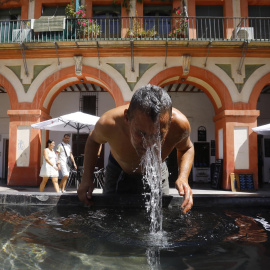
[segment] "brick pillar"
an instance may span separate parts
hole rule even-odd
[[[230,177],[230,173],[253,174],[254,183],[257,190],[258,186],[258,174],[257,141],[257,134],[251,130],[252,128],[257,126],[257,118],[259,115],[259,111],[255,110],[225,110],[214,117],[215,126],[216,148],[216,159],[220,159],[223,151],[223,175],[222,188],[226,190],[231,190]],[[219,142],[220,137],[223,137],[223,142]],[[221,132],[223,136],[219,136]]]
[[[41,131],[37,129],[32,129],[31,124],[46,120],[50,118],[48,115],[40,110],[8,110],[8,114],[10,118],[9,136],[8,169],[8,175],[7,184],[10,185],[36,186],[40,184],[41,179],[39,176],[40,167],[41,149]]]

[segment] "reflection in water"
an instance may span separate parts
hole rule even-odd
[[[87,269],[191,269],[263,269],[270,264],[270,248],[269,233],[257,219],[263,220],[269,224],[270,220],[270,214],[268,209],[228,210],[203,208],[199,209],[193,208],[192,212],[187,215],[180,215],[177,207],[170,209],[163,209],[163,233],[149,233],[148,213],[144,210],[126,209],[94,209],[75,207],[23,207],[13,206],[0,208],[0,226],[1,230],[0,251],[0,269],[78,269],[82,270]]]
[[[264,229],[261,225],[257,223],[255,219],[249,216],[241,215],[238,213],[230,211],[226,211],[226,214],[230,217],[234,218],[236,224],[239,228],[239,229],[238,233],[231,235],[226,238],[229,241],[233,239],[234,240],[249,242],[255,243],[266,242],[267,240],[267,234]]]

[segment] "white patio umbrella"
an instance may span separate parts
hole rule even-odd
[[[52,119],[37,123],[31,125],[31,127],[37,129],[41,129],[55,131],[61,131],[73,133],[77,133],[77,154],[78,152],[78,147],[79,133],[89,133],[94,127],[96,123],[99,119],[99,117],[84,113],[80,112],[76,112],[72,113],[57,117]],[[77,167],[77,177],[76,175],[77,186],[80,181],[79,178],[79,170]]]
[[[55,131],[61,131],[73,133],[77,133],[77,154],[78,152],[78,145],[79,133],[89,133],[94,127],[96,123],[99,119],[99,117],[78,111],[79,112],[76,112],[60,116],[52,119],[37,123],[31,125],[31,127],[37,129],[41,129]]]
[[[63,115],[52,119],[37,123],[31,125],[32,128],[56,131],[62,131],[74,133],[88,133],[92,130],[96,123],[99,119],[99,117],[81,112],[75,112],[69,114]]]
[[[259,126],[254,128],[252,128],[252,130],[259,134],[264,135],[270,135],[270,124],[266,124],[266,125]]]

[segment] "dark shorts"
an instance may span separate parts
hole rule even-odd
[[[110,155],[106,169],[105,176],[105,182],[103,190],[103,194],[110,194],[114,193],[125,194],[141,194],[149,191],[149,185],[144,186],[143,175],[141,174],[129,174],[125,173],[115,159]],[[162,165],[162,186],[163,194],[168,196],[169,192],[168,175],[168,170],[165,161]]]

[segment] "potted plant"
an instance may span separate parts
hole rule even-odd
[[[85,20],[82,22],[81,23],[82,28],[80,33],[80,37],[85,38],[95,38],[99,36],[101,32],[99,23],[98,25],[95,20],[87,19],[89,20]]]
[[[157,36],[157,31],[155,31],[155,27],[154,27],[151,29],[146,30],[144,29],[142,19],[136,17],[132,19],[132,27],[128,29],[128,31],[126,35],[126,37],[131,38],[152,38],[156,36]]]
[[[74,30],[76,27],[76,34],[77,38],[96,38],[101,33],[100,26],[96,21],[89,19],[86,18],[85,8],[83,5],[79,6],[78,10],[76,12],[74,0],[73,2],[72,0],[72,4],[67,5],[67,6],[65,10],[67,18],[72,19],[73,23],[74,23],[76,18],[76,23],[75,27],[72,23]]]
[[[188,24],[189,22],[188,17],[176,17],[176,19],[174,21],[174,25],[171,32],[169,33],[169,37],[178,38],[183,38],[187,37],[188,33],[187,34]],[[177,9],[175,12],[177,16],[180,16],[181,14],[180,9]]]
[[[68,19],[72,19],[75,18],[76,13],[75,15],[76,9],[74,0],[72,0],[72,3],[67,5],[65,9],[65,14]]]

